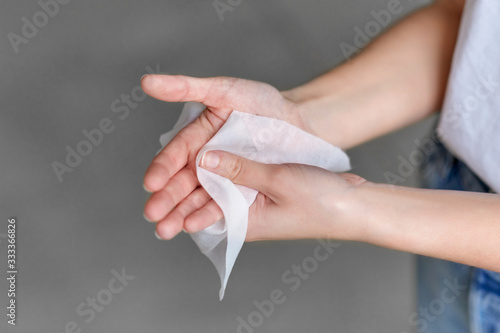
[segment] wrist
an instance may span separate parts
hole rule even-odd
[[[370,184],[363,184],[357,188],[355,193],[351,199],[356,203],[352,204],[352,210],[350,216],[351,220],[357,220],[361,230],[357,240],[372,244],[380,244],[382,239],[386,238],[389,233],[386,226],[381,225],[380,211],[387,212],[389,207],[385,206],[385,202],[379,202],[378,197],[386,186],[385,184],[368,183]]]
[[[308,88],[308,84],[298,86],[289,90],[281,91],[281,94],[288,100],[298,105],[302,104],[307,101],[314,98],[315,96],[310,93]]]
[[[341,240],[366,242],[370,243],[373,238],[373,222],[370,217],[374,212],[374,207],[369,201],[365,200],[367,188],[375,187],[379,185],[367,181],[361,177],[348,173],[337,175],[349,184],[340,192],[333,193],[325,196],[324,205],[328,222],[325,229],[324,238],[338,239]]]
[[[334,70],[312,81],[305,84],[283,92],[282,95],[293,104],[299,117],[302,122],[304,130],[342,149],[348,149],[360,143],[363,135],[359,132],[360,123],[359,118],[363,115],[359,115],[359,101],[365,99],[366,90],[358,90],[354,84],[349,84],[349,82],[339,70]],[[362,105],[363,110],[370,105]]]
[[[286,91],[281,92],[285,99],[291,102],[293,106],[293,114],[299,120],[300,128],[313,135],[342,148],[339,144],[340,130],[336,128],[337,124],[335,112],[337,106],[335,101],[336,97],[332,95],[328,96],[316,95],[311,94],[305,86],[299,86],[299,87]]]
[[[340,203],[341,214],[343,222],[350,230],[347,240],[358,241],[386,247],[393,247],[390,241],[398,238],[398,230],[396,230],[394,220],[398,210],[403,207],[402,202],[398,203],[397,194],[391,185],[383,184],[379,184],[365,181],[351,187],[353,188],[343,196],[343,202]]]

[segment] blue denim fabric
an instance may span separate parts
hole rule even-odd
[[[496,333],[500,332],[500,273],[480,269],[476,269],[473,278],[470,293],[471,320],[472,332],[483,333]]]
[[[418,332],[435,333],[449,332],[458,333],[500,333],[500,273],[493,272],[447,261],[420,256],[417,259],[418,297],[418,316],[413,323],[416,327]],[[451,155],[434,134],[431,139],[434,143],[434,147],[422,169],[422,188],[458,190],[481,192],[491,191],[465,164]]]

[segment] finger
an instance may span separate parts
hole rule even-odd
[[[185,218],[190,214],[204,206],[211,198],[208,194],[202,187],[198,187],[187,197],[183,200],[162,220],[158,223],[156,229],[159,236],[163,239],[170,239],[174,237],[183,229]]]
[[[153,193],[145,205],[144,212],[146,218],[151,221],[159,221],[165,217],[177,204],[191,193],[195,189],[198,184],[198,181],[195,175],[190,169],[184,168],[175,175],[166,185],[163,189],[157,192]]]
[[[261,192],[272,198],[273,196],[272,186],[276,173],[282,168],[286,168],[282,165],[266,164],[257,162],[223,151],[206,151],[202,157],[200,163],[201,167],[224,177],[232,181],[233,183],[243,185],[252,188]]]
[[[215,108],[224,108],[230,111],[234,108],[231,97],[233,88],[240,85],[247,80],[225,77],[201,78],[191,77],[180,75],[169,75],[151,74],[143,76],[141,83],[143,90],[149,95],[157,99],[169,102],[177,102],[196,101]]]
[[[187,145],[183,136],[179,133],[162,150],[159,154],[154,157],[144,176],[143,185],[148,192],[155,192],[164,188],[169,179],[175,175],[179,170],[187,164],[189,153]]]
[[[206,109],[205,109],[199,117],[180,131],[162,150],[153,160],[144,177],[144,188],[150,192],[155,192],[163,188],[170,178],[186,165],[190,160],[194,161],[195,157],[199,150],[223,125],[225,121]]]
[[[197,232],[202,230],[213,224],[222,218],[223,218],[223,212],[214,200],[210,200],[202,207],[191,214],[186,218],[184,226],[187,232]]]

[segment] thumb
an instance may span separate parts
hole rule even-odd
[[[273,176],[275,169],[279,165],[261,163],[254,161],[223,151],[208,151],[203,154],[200,162],[200,166],[205,169],[228,179],[234,183],[246,186],[267,194],[269,194],[272,187]]]
[[[254,96],[258,91],[258,86],[253,81],[228,77],[214,77],[204,78],[192,77],[181,75],[149,74],[141,77],[141,85],[144,92],[157,99],[169,102],[182,102],[193,101],[201,103],[209,107],[216,108],[227,108],[228,110],[239,109],[233,102],[236,100],[242,100],[241,94],[244,92],[246,96]],[[243,100],[248,104],[247,98]]]

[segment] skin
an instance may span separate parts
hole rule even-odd
[[[250,208],[247,240],[310,238],[331,238],[366,242],[393,249],[441,258],[500,272],[500,195],[459,191],[427,190],[373,183],[353,174],[336,174],[320,168],[297,164],[272,165],[259,163],[222,151],[215,151],[217,167],[212,156],[204,155],[201,166],[234,182],[260,191],[256,201]]]
[[[200,148],[218,131],[233,110],[282,119],[344,149],[348,148],[420,120],[439,109],[443,100],[463,5],[461,0],[442,0],[416,12],[383,34],[354,59],[299,87],[282,92],[265,83],[226,77],[204,78],[164,75],[147,75],[142,80],[142,88],[151,96],[168,102],[197,101],[207,106],[199,118],[182,130],[153,160],[145,175],[143,187],[152,194],[145,206],[145,218],[157,223],[156,232],[162,239],[171,239],[181,231],[197,232],[223,218],[221,210],[198,183],[195,172],[195,157]],[[354,174],[337,174],[315,167],[293,164],[271,165],[254,162],[223,152],[215,152],[215,158],[205,155],[202,167],[260,192],[250,210],[247,240],[314,238],[330,238],[361,241],[389,248],[441,258],[479,267],[500,271],[500,196],[492,194],[415,189],[371,183]],[[206,164],[218,160],[218,166],[212,169]]]

